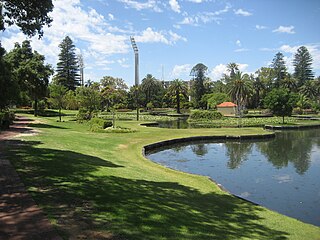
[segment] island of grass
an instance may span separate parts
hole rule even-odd
[[[5,147],[5,153],[14,165],[33,198],[43,209],[60,234],[65,238],[108,239],[244,239],[318,239],[320,235],[320,228],[307,224],[237,198],[223,191],[206,177],[175,171],[161,166],[146,159],[142,154],[143,146],[160,141],[193,136],[211,136],[232,135],[237,136],[266,134],[261,128],[246,128],[238,129],[232,128],[206,129],[163,129],[140,126],[140,121],[117,121],[118,126],[136,130],[127,134],[90,132],[87,125],[69,121],[70,117],[65,117],[65,122],[57,122],[55,118],[39,117],[36,123],[29,124],[40,131],[37,136],[26,136]]]

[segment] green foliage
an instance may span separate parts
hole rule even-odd
[[[78,110],[79,108],[79,102],[78,102],[74,91],[70,90],[68,91],[67,91],[64,98],[65,100],[65,108],[69,110]]]
[[[47,107],[47,105],[45,101],[43,100],[39,100],[41,101],[38,101],[37,105],[38,111],[40,114],[44,112],[44,111]],[[32,104],[32,108],[35,109],[35,103],[33,100]]]
[[[75,46],[73,42],[69,36],[66,36],[63,40],[59,45],[60,49],[59,57],[59,61],[57,64],[56,77],[55,75],[57,82],[58,83],[64,86],[69,90],[75,90],[78,85],[79,87],[80,83],[79,66],[75,50]]]
[[[97,90],[92,87],[78,87],[76,91],[76,97],[79,103],[80,107],[81,108],[88,112],[89,116],[89,120],[92,116],[93,111],[98,110],[99,110],[100,106],[100,102],[101,98],[98,90]]]
[[[193,111],[192,111],[188,119],[188,121],[209,121],[219,119],[220,119],[224,116],[219,112],[217,111],[199,110],[195,110]]]
[[[35,51],[33,52],[29,41],[25,40],[22,44],[16,43],[14,49],[9,52],[6,56],[6,60],[11,64],[12,74],[15,79],[19,83],[20,91],[27,91],[29,96],[35,103],[35,110],[34,114],[37,115],[37,104],[40,99],[46,96],[49,79],[49,77],[53,74],[53,70],[51,66],[45,63],[45,57],[37,52]]]
[[[314,73],[313,75],[311,64],[312,66],[312,57],[308,50],[305,46],[302,46],[298,48],[297,52],[294,57],[293,63],[294,67],[294,77],[298,80],[297,84],[300,88],[306,81],[311,80],[314,78]]]
[[[105,120],[101,118],[93,118],[89,121],[90,131],[96,132],[102,129],[104,129],[112,126],[112,122],[110,121]]]
[[[210,94],[205,94],[202,99],[201,101],[205,102],[207,109],[216,109],[216,106],[224,102],[226,102],[230,101],[230,97],[225,93],[212,93]]]
[[[12,124],[14,119],[15,119],[15,114],[13,112],[9,111],[4,111],[6,112],[0,112],[0,129],[3,130],[8,129],[10,124]]]
[[[139,88],[139,90],[142,95],[142,106],[145,107],[149,102],[153,103],[155,107],[161,107],[162,105],[162,101],[164,93],[164,88],[162,82],[158,80],[153,76],[151,74],[147,74],[147,76],[143,79],[141,84]]]
[[[175,98],[177,112],[178,114],[182,112],[180,112],[180,107],[181,99],[183,100],[187,99],[187,95],[188,91],[187,85],[183,81],[179,79],[176,79],[172,81],[168,89],[167,95],[168,95]]]
[[[42,1],[34,0],[2,0],[0,4],[0,30],[5,30],[7,26],[15,25],[22,30],[22,32],[30,37],[38,33],[39,37],[42,37],[43,33],[42,27],[45,25],[49,26],[52,21],[52,18],[48,16],[48,13],[52,11],[53,7],[52,0],[40,0]],[[5,11],[1,8],[4,7]]]
[[[275,56],[272,62],[271,67],[273,68],[275,76],[274,85],[276,88],[280,87],[280,85],[281,81],[285,78],[286,74],[286,67],[283,54],[280,52],[278,52]]]
[[[10,65],[7,61],[3,58],[5,53],[5,49],[1,47],[1,41],[0,44],[0,94],[0,110],[3,110],[9,107],[9,105],[13,103],[17,100],[18,96],[18,84],[16,80],[12,76]]]
[[[206,93],[206,89],[205,88],[204,83],[206,79],[206,75],[207,73],[208,67],[201,63],[199,63],[193,67],[189,75],[193,77],[192,92],[192,98],[194,102],[195,107],[199,108],[200,107],[206,107],[201,105],[201,100],[202,96]]]
[[[264,99],[264,103],[265,107],[270,109],[277,116],[282,116],[283,118],[283,124],[284,122],[284,116],[290,116],[292,113],[292,111],[298,100],[298,96],[294,93],[290,93],[289,90],[281,88],[276,89],[276,88],[269,93],[267,95]]]

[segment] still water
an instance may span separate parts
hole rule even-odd
[[[148,158],[158,163],[174,169],[186,172],[208,176],[220,184],[231,193],[239,196],[284,214],[298,219],[305,222],[320,226],[320,129],[312,129],[314,130],[289,131],[277,132],[275,139],[263,141],[248,141],[206,142],[196,142],[185,144],[173,145],[166,148],[159,149],[148,154]]]

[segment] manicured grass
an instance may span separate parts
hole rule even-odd
[[[93,133],[88,130],[89,126],[66,120],[70,117],[65,117],[66,122],[56,122],[57,118],[37,118],[41,123],[35,122],[31,125],[41,131],[37,136],[23,137],[25,141],[17,140],[15,145],[6,145],[6,153],[15,166],[22,179],[38,204],[42,207],[63,238],[103,239],[218,239],[318,239],[320,235],[320,228],[301,222],[239,199],[221,190],[213,183],[208,178],[175,171],[156,164],[142,157],[142,147],[150,143],[168,139],[202,135],[221,135],[264,134],[263,130],[256,128],[230,129],[165,129],[142,127],[135,121],[118,121],[117,125],[134,129],[135,133]]]

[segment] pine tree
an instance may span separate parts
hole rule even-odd
[[[81,85],[80,84],[80,81],[79,68],[77,56],[75,52],[75,46],[69,36],[66,36],[60,44],[59,46],[61,50],[60,54],[59,55],[59,61],[57,64],[57,71],[56,69],[57,74],[56,78],[58,83],[64,86],[68,89],[71,90],[75,90],[77,86]]]
[[[298,48],[297,52],[294,57],[293,64],[295,68],[294,69],[294,77],[297,79],[298,83],[298,87],[301,87],[306,81],[311,80],[314,78],[314,73],[313,75],[311,64],[312,66],[312,58],[308,50],[305,46],[302,46]]]
[[[274,86],[278,88],[283,80],[285,79],[286,73],[286,68],[283,54],[280,52],[278,52],[275,56],[272,62],[271,66],[274,70],[275,76]]]

